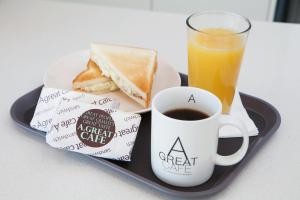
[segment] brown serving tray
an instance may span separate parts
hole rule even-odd
[[[172,186],[161,181],[152,172],[150,160],[151,112],[142,114],[142,120],[134,148],[132,152],[132,162],[123,162],[105,159],[89,156],[89,157],[106,166],[113,169],[162,192],[175,196],[187,198],[208,196],[218,192],[225,188],[251,158],[258,153],[258,151],[273,134],[277,130],[280,125],[281,120],[279,112],[270,104],[260,99],[246,94],[240,93],[242,102],[248,113],[255,123],[259,130],[259,135],[250,138],[249,148],[247,153],[243,160],[237,164],[232,166],[216,166],[212,177],[206,182],[197,186],[188,188]],[[18,125],[32,133],[36,133],[44,137],[45,137],[45,133],[31,128],[29,124],[33,115],[42,87],[42,86],[26,94],[15,101],[11,108],[11,117]],[[240,138],[219,139],[218,152],[223,155],[228,155],[234,152],[241,146],[242,139]],[[181,74],[182,85],[187,85],[187,75]],[[84,155],[78,154],[80,156]]]

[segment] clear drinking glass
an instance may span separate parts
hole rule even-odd
[[[193,14],[186,19],[188,37],[188,66],[189,86],[198,87],[209,91],[215,94],[221,100],[223,108],[223,113],[229,113],[235,92],[238,77],[243,56],[248,34],[251,28],[251,22],[246,18],[237,14],[221,11],[207,11],[205,12]]]

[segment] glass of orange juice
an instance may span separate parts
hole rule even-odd
[[[218,96],[222,103],[224,114],[229,113],[235,92],[238,77],[246,43],[248,34],[251,27],[250,21],[244,17],[233,13],[221,11],[208,11],[200,13],[193,14],[186,19],[188,30],[188,70],[189,86],[198,87],[209,91]]]

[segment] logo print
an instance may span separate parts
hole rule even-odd
[[[112,139],[114,135],[115,131],[115,124],[113,119],[110,114],[104,111],[105,110],[96,109],[92,109],[83,113],[79,118],[76,124],[76,132],[79,139],[86,145],[92,147],[100,147],[105,145],[109,143]]]
[[[195,99],[193,94],[191,94],[188,100],[188,104],[189,103],[192,101],[194,103],[196,103]]]
[[[165,170],[171,173],[182,175],[191,175],[191,169],[196,163],[196,159],[199,157],[188,157],[188,156],[181,141],[179,137],[177,137],[177,138],[167,154],[163,152],[159,152],[159,157],[162,161],[162,165]]]
[[[182,153],[185,159],[188,160],[188,158],[184,149],[181,141],[179,137],[178,137],[171,148],[168,154],[169,157],[170,155],[174,157],[176,155],[173,155],[177,152]]]

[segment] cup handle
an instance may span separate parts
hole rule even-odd
[[[242,122],[239,121],[230,116],[227,116],[221,115],[219,120],[220,124],[218,131],[220,132],[220,129],[224,126],[233,126],[239,129],[239,130],[242,134],[243,138],[243,142],[242,145],[239,150],[232,154],[227,156],[223,156],[218,154],[216,156],[216,163],[217,165],[226,166],[233,165],[237,163],[241,160],[242,160],[246,153],[248,148],[249,142],[249,138],[247,130]]]

